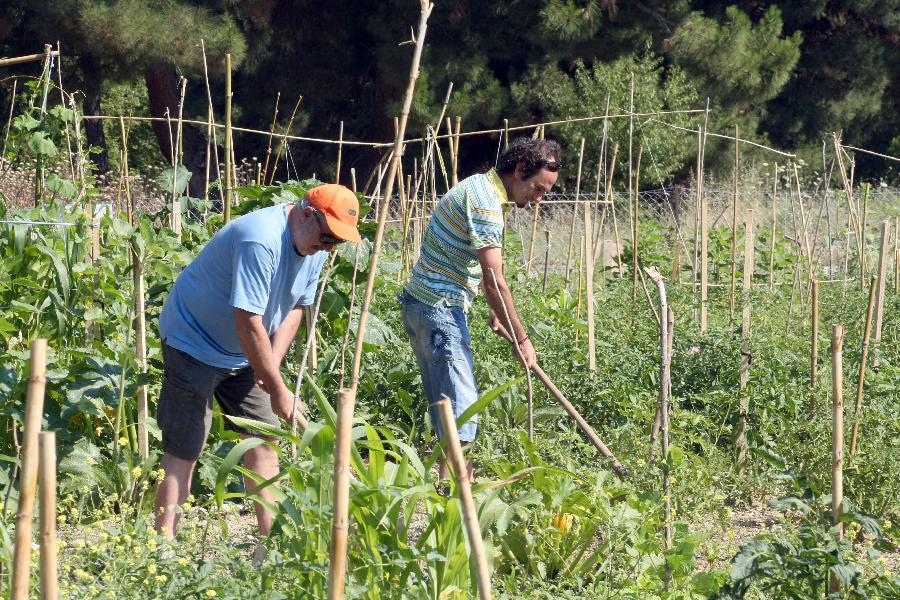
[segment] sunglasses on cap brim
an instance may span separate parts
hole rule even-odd
[[[320,226],[321,234],[319,240],[321,244],[336,245],[343,244],[346,240],[337,238],[330,234],[325,232],[327,228],[327,224],[324,217],[319,210],[315,210],[314,214],[315,214]]]
[[[556,172],[560,169],[561,165],[559,161],[552,159],[541,160],[541,166],[548,171],[552,172]]]

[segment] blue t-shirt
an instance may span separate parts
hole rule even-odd
[[[170,346],[182,351],[207,364],[223,368],[243,368],[249,363],[240,346],[233,309],[238,308],[262,316],[262,325],[271,336],[295,306],[310,305],[314,300],[318,278],[327,253],[320,251],[310,256],[300,256],[294,249],[287,224],[286,205],[282,204],[254,211],[231,222],[214,235],[193,261],[179,276],[165,304],[159,320],[160,337]]]

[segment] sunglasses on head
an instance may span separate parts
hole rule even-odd
[[[321,233],[319,241],[323,244],[330,245],[337,245],[343,243],[345,240],[337,238],[327,232],[327,225],[323,216],[320,211],[317,210],[313,213],[315,214],[319,224]]]
[[[559,161],[552,159],[545,159],[541,161],[542,167],[551,172],[557,172],[560,168],[561,165]]]

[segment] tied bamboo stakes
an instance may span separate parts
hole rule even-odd
[[[463,516],[463,521],[469,544],[470,556],[477,578],[478,595],[483,600],[490,600],[492,595],[489,571],[477,513],[468,478],[466,463],[463,455],[450,399],[445,395],[436,404],[445,437],[444,444],[444,451],[455,479]]]
[[[26,400],[18,506],[17,510],[11,598],[15,600],[26,600],[29,595],[33,523],[33,512],[38,473],[39,455],[39,432],[42,425],[44,397],[46,376],[47,339],[36,339],[31,343],[29,383]]]
[[[346,570],[349,527],[350,456],[352,443],[352,424],[355,401],[355,395],[351,389],[343,388],[339,392],[336,420],[336,433],[334,461],[332,538],[329,555],[329,570],[327,596],[329,600],[337,600],[344,597],[344,587]]]

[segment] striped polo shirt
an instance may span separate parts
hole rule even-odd
[[[413,269],[411,279],[405,289],[407,294],[424,303],[434,306],[442,303],[467,309],[476,295],[482,276],[477,250],[487,247],[502,247],[504,222],[503,207],[508,201],[505,187],[496,171],[492,169],[486,173],[470,176],[457,184],[441,199],[431,217],[418,260]]]

